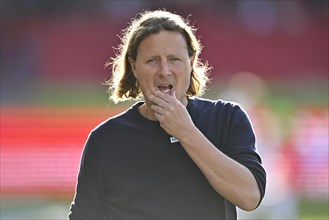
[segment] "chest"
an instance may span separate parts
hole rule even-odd
[[[133,134],[127,134],[123,137],[114,134],[111,142],[107,143],[106,149],[102,156],[102,160],[105,164],[104,169],[107,189],[113,192],[125,192],[126,195],[137,192],[148,191],[154,187],[160,188],[159,192],[164,192],[174,187],[178,188],[183,186],[185,182],[198,180],[203,182],[204,178],[201,172],[185,151],[179,142],[171,143],[169,135],[163,131],[155,130],[140,131],[136,130]]]

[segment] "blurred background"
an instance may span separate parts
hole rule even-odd
[[[213,66],[211,74],[212,81],[205,97],[212,99],[222,99],[240,102],[248,112],[254,126],[258,140],[258,148],[268,173],[267,193],[261,206],[255,212],[249,213],[238,210],[241,219],[328,219],[328,59],[328,0],[294,1],[247,0],[215,1],[65,1],[31,1],[1,0],[1,162],[0,166],[1,202],[0,219],[65,219],[73,197],[82,149],[90,130],[109,117],[129,107],[131,102],[114,106],[108,99],[107,88],[101,84],[111,76],[111,70],[104,68],[104,63],[114,55],[114,50],[118,45],[122,30],[135,15],[143,10],[164,8],[189,18],[191,24],[198,27],[197,34],[204,46],[201,57]]]

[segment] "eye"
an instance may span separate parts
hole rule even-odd
[[[173,57],[169,59],[172,61],[180,61],[180,59],[176,57]]]
[[[157,59],[155,58],[150,58],[152,59],[148,59],[147,62],[147,63],[151,64],[155,64],[157,61]]]
[[[177,65],[175,64],[179,64],[182,60],[178,57],[171,57],[169,60],[171,63]]]

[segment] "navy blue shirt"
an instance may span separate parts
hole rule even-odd
[[[159,122],[146,119],[139,113],[138,108],[143,102],[138,102],[125,112],[102,123],[91,132],[84,149],[82,157],[75,197],[71,207],[69,219],[186,219],[237,219],[236,207],[215,191],[200,170],[187,154],[179,142],[171,143],[171,136],[162,129]],[[249,118],[243,109],[238,105],[230,102],[205,100],[207,99],[193,98],[188,101],[187,109],[196,127],[221,151],[231,158],[245,166],[252,172],[258,184],[262,199],[265,192],[266,174],[261,164],[261,159],[256,150],[255,143],[255,136]]]

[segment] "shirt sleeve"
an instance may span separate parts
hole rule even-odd
[[[245,166],[249,169],[255,178],[257,182],[260,192],[261,196],[260,203],[263,198],[265,194],[266,180],[266,172],[262,165],[261,158],[257,151],[256,144],[256,139],[254,131],[250,120],[247,114],[240,106],[236,105],[233,109],[230,115],[230,123],[229,129],[224,145],[223,152],[236,161]]]
[[[102,170],[101,162],[98,155],[97,148],[91,133],[85,145],[81,159],[80,169],[79,171],[78,178],[75,195],[72,203],[70,208],[70,212],[68,217],[70,220],[77,219],[106,219],[105,214],[103,214],[104,206],[105,202],[103,197],[104,193],[104,188]]]

